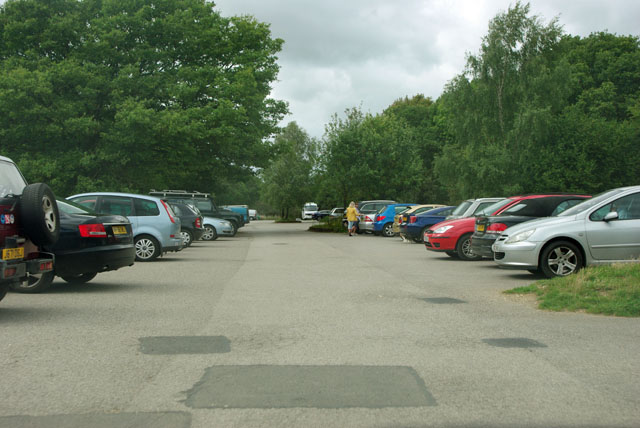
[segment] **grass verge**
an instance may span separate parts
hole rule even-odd
[[[346,233],[346,229],[342,223],[342,218],[325,218],[321,219],[318,223],[309,227],[309,231],[318,232]]]
[[[583,311],[593,314],[601,314],[628,317],[640,317],[640,264],[635,263],[604,266],[595,266],[586,268],[573,275],[540,281],[525,287],[520,287],[505,291],[506,294],[536,294],[539,308],[555,311]]]

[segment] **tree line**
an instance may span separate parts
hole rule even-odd
[[[385,198],[404,202],[445,203],[456,204],[465,198],[547,192],[572,192],[594,194],[614,187],[640,184],[640,42],[637,36],[620,36],[601,31],[582,38],[565,34],[556,19],[544,24],[539,17],[531,15],[529,5],[518,2],[492,19],[477,54],[468,55],[465,69],[447,84],[441,96],[435,101],[420,95],[399,99],[378,115],[365,114],[357,107],[347,110],[342,118],[334,115],[321,141],[313,143],[318,149],[315,166],[307,171],[314,190],[301,189],[296,205],[311,197],[323,207],[342,206],[352,200]],[[265,175],[269,200],[276,205],[289,203],[278,198],[273,176]]]
[[[278,72],[277,55],[285,41],[271,36],[269,25],[249,17],[224,17],[207,0],[7,0],[0,8],[0,154],[15,159],[29,181],[46,181],[62,196],[88,190],[147,192],[151,189],[179,188],[213,192],[220,203],[245,203],[286,216],[294,216],[305,201],[313,200],[323,207],[341,206],[352,200],[386,198],[409,202],[457,203],[464,198],[553,191],[595,193],[617,186],[640,184],[640,42],[638,37],[596,32],[585,38],[566,34],[556,19],[546,23],[530,13],[529,5],[518,2],[492,19],[477,53],[468,55],[465,69],[451,79],[436,100],[420,95],[400,97],[382,112],[373,115],[356,106],[331,118],[321,139],[312,138],[294,122],[281,129],[277,125],[288,111],[286,102],[269,97]]]

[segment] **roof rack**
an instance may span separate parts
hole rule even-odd
[[[210,193],[203,193],[198,191],[176,190],[167,190],[157,191],[153,189],[149,192],[150,195],[155,196],[169,197],[170,196],[179,196],[195,198],[210,198]]]

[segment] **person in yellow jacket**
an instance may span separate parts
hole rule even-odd
[[[356,229],[358,220],[360,213],[357,208],[356,204],[352,201],[347,209],[346,215],[348,223],[348,227],[349,237],[356,233]]]

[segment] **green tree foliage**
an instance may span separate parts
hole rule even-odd
[[[215,192],[218,183],[233,176],[248,177],[259,167],[266,166],[271,155],[270,145],[264,140],[276,132],[278,122],[288,110],[285,103],[269,98],[272,83],[277,75],[276,55],[284,41],[272,38],[268,26],[250,17],[221,17],[206,0],[161,0],[150,2],[135,0],[9,0],[0,8],[0,150],[18,162],[29,179],[48,181],[58,193],[65,194],[85,190],[125,190],[145,192],[152,188],[194,188]]]
[[[265,198],[269,204],[280,212],[283,218],[295,217],[304,204],[312,198],[312,185],[314,177],[314,170],[317,159],[317,142],[309,137],[307,133],[294,122],[290,122],[276,137],[274,143],[274,149],[277,154],[275,159],[263,173],[264,185],[263,189]]]

